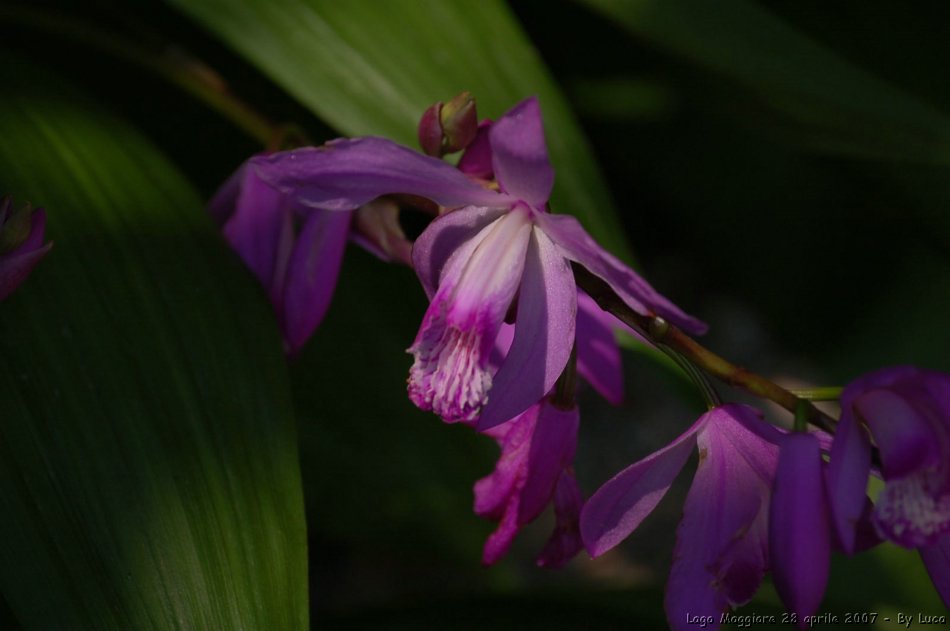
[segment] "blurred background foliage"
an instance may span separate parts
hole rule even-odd
[[[944,77],[949,50],[944,3],[631,0],[468,2],[462,0],[141,2],[44,0],[26,5],[0,4],[3,76],[8,76],[0,116],[0,188],[48,208],[55,249],[26,288],[0,308],[0,359],[8,375],[0,389],[0,437],[22,426],[47,456],[0,465],[0,489],[16,488],[23,502],[4,518],[22,525],[47,510],[38,486],[17,481],[68,476],[63,452],[88,463],[104,457],[103,480],[114,474],[101,444],[81,453],[49,438],[49,422],[64,422],[63,437],[84,435],[95,417],[77,397],[66,421],[55,406],[16,407],[26,389],[9,377],[27,365],[66,392],[84,385],[55,375],[86,372],[94,383],[135,396],[143,378],[161,381],[146,334],[132,359],[114,323],[135,316],[139,300],[164,290],[170,330],[208,332],[208,313],[233,322],[199,344],[179,344],[169,361],[194,377],[253,391],[279,427],[296,419],[296,435],[281,434],[280,482],[266,493],[252,471],[242,484],[293,507],[295,484],[304,483],[309,550],[289,537],[271,565],[309,559],[310,624],[320,627],[418,628],[439,623],[462,628],[663,628],[662,593],[687,476],[625,545],[595,562],[580,558],[558,573],[535,568],[532,561],[551,526],[550,515],[525,531],[506,560],[487,570],[479,565],[481,541],[494,527],[471,514],[471,484],[493,468],[494,442],[416,411],[405,398],[406,353],[426,304],[410,272],[350,249],[329,317],[287,373],[274,364],[280,348],[262,296],[214,235],[198,204],[262,144],[150,70],[104,51],[115,36],[218,82],[275,123],[293,123],[317,143],[341,134],[381,133],[411,144],[416,118],[430,102],[469,88],[486,116],[496,116],[525,95],[541,94],[558,182],[554,209],[578,215],[600,239],[637,264],[663,293],[712,324],[709,346],[789,385],[837,385],[876,367],[905,362],[950,371],[950,214],[950,89]],[[585,392],[577,474],[587,494],[628,463],[663,445],[691,422],[701,405],[675,376],[640,354],[627,352],[627,405],[615,410]],[[132,492],[119,487],[70,498],[68,528],[44,538],[24,527],[3,528],[7,558],[0,627],[42,628],[37,603],[76,602],[53,594],[81,580],[75,564],[36,560],[52,550],[77,560],[101,554],[107,538],[87,534],[131,524],[109,493]],[[943,610],[915,554],[885,546],[873,553],[836,561],[825,612],[937,613]],[[169,280],[160,291],[135,274],[87,288],[84,301],[69,278],[136,268],[163,274],[166,256],[122,247],[93,257],[82,254],[81,208],[102,202],[121,218],[111,238],[148,235],[150,216],[164,216],[161,241],[206,252],[206,280],[236,288],[208,305],[192,283]],[[112,569],[96,575],[106,595],[63,618],[81,625],[121,629],[115,609],[134,603],[117,567],[148,573],[150,565],[119,555]],[[179,402],[181,414],[204,420],[211,433],[268,467],[256,408],[225,424],[199,398]],[[31,351],[66,315],[113,299],[120,305],[76,332],[70,349],[98,343],[101,363],[86,365],[83,352]],[[129,410],[107,401],[97,413],[110,430],[133,437],[168,420],[168,410]],[[257,603],[253,585],[217,598],[251,629],[282,603],[277,593]],[[174,181],[179,193],[115,192],[132,159],[157,182]],[[39,92],[64,119],[38,137],[16,132],[38,117],[28,96]],[[231,471],[211,441],[182,451],[208,466],[194,473],[198,481]],[[67,123],[89,108],[119,125],[105,144],[102,129]],[[10,587],[27,566],[49,579],[48,595]],[[228,581],[216,556],[187,567],[213,584]],[[90,194],[69,194],[83,163],[97,166]],[[188,522],[197,542],[219,534],[221,517]],[[778,601],[767,587],[745,612],[777,612]],[[79,162],[53,158],[66,139],[88,151]],[[139,466],[146,478],[169,463],[160,459]],[[301,479],[285,449],[298,441]],[[239,540],[247,524],[230,524],[224,529]],[[248,376],[269,365],[264,387]],[[122,371],[108,368],[109,352],[122,359]],[[43,159],[49,152],[48,175],[34,176]],[[154,199],[154,215],[143,214],[142,199]]]

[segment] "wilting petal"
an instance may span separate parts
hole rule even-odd
[[[854,410],[867,422],[879,447],[885,476],[889,478],[903,476],[923,466],[934,464],[939,460],[938,441],[930,425],[909,402],[906,398],[891,390],[880,389],[867,392],[856,398],[853,403]]]
[[[540,408],[528,459],[528,469],[519,508],[518,523],[525,524],[535,519],[549,503],[558,480],[564,470],[572,465],[576,449],[579,424],[579,413],[576,407],[564,410],[545,402]]]
[[[492,162],[492,154],[489,130],[493,124],[489,118],[479,122],[478,130],[475,138],[466,149],[458,163],[459,170],[469,176],[486,180],[491,180],[494,174]]]
[[[493,124],[489,132],[494,173],[503,191],[528,203],[535,208],[542,209],[548,201],[554,183],[554,173],[549,161],[539,103],[535,96],[521,102]]]
[[[845,410],[837,427],[835,439],[832,444],[827,472],[827,487],[830,507],[838,538],[843,549],[848,554],[853,554],[855,550],[856,527],[865,509],[867,486],[871,463],[871,446],[869,438],[863,427],[855,421],[852,414]]]
[[[352,228],[350,238],[357,244],[384,262],[392,262],[397,261],[412,267],[411,253],[413,244],[406,236],[399,222],[400,207],[390,198],[380,198],[359,207],[354,213]]]
[[[310,336],[322,320],[327,310],[335,288],[347,239],[352,213],[346,212],[311,211],[299,236],[290,259],[284,291],[283,329],[290,352],[296,352]]]
[[[409,397],[419,408],[436,412],[447,422],[471,421],[478,415],[486,401],[492,380],[489,370],[489,360],[496,336],[521,282],[532,227],[526,211],[514,210],[494,221],[452,255],[445,266],[439,288],[431,302],[410,352],[415,356],[409,379]],[[528,407],[526,406],[502,420],[508,420]]]
[[[52,246],[51,242],[43,245],[46,217],[44,209],[35,209],[30,217],[30,232],[26,239],[10,252],[0,255],[0,300],[6,299],[18,286],[24,282],[35,266],[49,251]]]
[[[514,199],[481,187],[449,164],[421,154],[383,138],[366,137],[349,140],[336,140],[318,148],[305,148],[253,158],[250,163],[261,179],[293,197],[304,205],[329,210],[352,210],[382,195],[399,193],[417,195],[447,207],[474,205],[496,207],[509,207]]]
[[[950,535],[945,535],[932,545],[920,548],[919,552],[931,579],[937,591],[945,605],[950,609]]]
[[[712,615],[715,622],[708,628],[718,628],[719,617],[728,607],[741,604],[755,592],[764,574],[768,560],[763,539],[764,518],[770,482],[762,479],[756,469],[762,464],[751,464],[737,445],[745,445],[748,436],[732,437],[731,432],[745,433],[744,420],[735,419],[747,414],[745,406],[726,405],[709,412],[700,419],[701,428],[696,437],[700,454],[699,465],[684,506],[684,516],[678,528],[672,566],[666,592],[667,617],[673,629],[683,630],[695,627],[687,622],[687,615]],[[762,450],[772,450],[774,446],[763,446]]]
[[[536,221],[567,258],[582,265],[593,274],[607,282],[629,307],[642,315],[659,315],[687,331],[698,334],[704,333],[707,327],[704,323],[684,313],[675,305],[657,292],[642,278],[598,245],[573,216],[539,214]]]
[[[538,558],[537,563],[540,567],[560,568],[573,558],[583,547],[579,530],[579,517],[583,502],[580,490],[575,478],[569,472],[563,471],[558,481],[554,498],[554,507],[556,524],[555,529]]]
[[[528,248],[518,303],[518,313],[514,340],[508,354],[494,378],[490,395],[478,421],[479,430],[490,428],[515,416],[543,397],[554,385],[567,363],[573,348],[576,317],[576,289],[573,274],[570,267],[551,242],[540,230],[533,229]]]
[[[578,291],[577,298],[578,304],[576,325],[577,367],[578,373],[600,394],[612,404],[620,405],[623,399],[624,389],[621,354],[615,338],[613,327],[614,318],[599,308],[592,298],[582,291]]]
[[[695,436],[708,420],[704,415],[691,427],[669,445],[625,469],[603,485],[586,503],[581,515],[580,528],[585,547],[592,556],[596,557],[613,548],[633,532],[652,511],[663,497],[686,462],[695,444]]]
[[[414,243],[412,251],[413,266],[430,300],[436,293],[444,267],[451,256],[465,243],[470,241],[489,224],[506,212],[502,209],[471,206],[446,213],[431,222]]]
[[[771,503],[769,545],[775,586],[784,604],[801,619],[814,614],[819,608],[827,583],[830,565],[831,533],[822,470],[822,460],[818,440],[813,436],[802,433],[791,433],[786,436],[782,443]]]

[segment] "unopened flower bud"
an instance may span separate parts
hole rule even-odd
[[[45,225],[45,214],[43,209],[33,210],[29,203],[13,211],[10,197],[5,197],[0,200],[0,300],[4,299],[26,279],[35,265],[50,249],[51,243],[43,244]]]
[[[427,155],[438,157],[465,149],[474,139],[478,129],[477,114],[475,100],[469,92],[462,92],[447,103],[437,102],[425,111],[418,126],[418,135],[420,146]]]
[[[31,221],[30,216],[32,212],[31,206],[27,204],[18,209],[12,209],[12,200],[8,195],[0,199],[0,254],[11,252],[26,240],[30,233],[31,227]]]

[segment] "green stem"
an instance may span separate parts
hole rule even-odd
[[[792,389],[789,391],[800,398],[812,401],[837,401],[840,397],[843,388],[839,386],[824,387],[805,389]]]
[[[743,390],[758,397],[773,401],[793,414],[801,414],[809,423],[833,434],[835,421],[804,398],[799,397],[768,379],[733,363],[707,349],[673,325],[659,318],[637,314],[602,280],[578,265],[573,265],[577,286],[582,288],[597,302],[599,306],[639,332],[661,348],[667,346],[710,375],[729,385]]]
[[[62,38],[94,49],[155,73],[224,116],[249,136],[265,146],[271,145],[282,132],[282,128],[274,124],[231,93],[223,79],[207,66],[183,52],[167,46],[164,52],[152,52],[133,40],[125,38],[85,21],[46,10],[7,5],[0,7],[0,22],[6,22]]]

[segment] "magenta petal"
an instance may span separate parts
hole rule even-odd
[[[564,411],[546,402],[540,408],[528,458],[528,469],[519,509],[518,522],[524,524],[534,520],[544,509],[550,501],[562,471],[571,466],[575,455],[579,424],[579,413],[576,407]]]
[[[593,274],[607,282],[629,307],[642,315],[659,315],[687,331],[698,334],[704,333],[707,327],[704,323],[686,314],[675,305],[656,291],[642,278],[598,245],[574,217],[563,215],[538,214],[537,221],[566,257],[582,265]]]
[[[224,222],[222,231],[226,239],[265,288],[278,313],[283,312],[281,304],[286,270],[293,245],[293,212],[284,195],[255,176],[251,170],[243,168],[237,172],[242,175],[240,186],[233,201],[233,209]],[[221,208],[229,195],[232,184],[229,179],[209,205],[212,214],[222,214]]]
[[[431,222],[414,243],[412,251],[413,266],[430,300],[435,294],[440,282],[442,272],[446,263],[455,251],[478,234],[484,227],[501,216],[505,211],[501,209],[470,206],[446,213]]]
[[[576,480],[570,473],[563,471],[558,481],[554,498],[554,507],[556,524],[555,529],[537,559],[537,565],[543,567],[558,568],[562,567],[575,556],[583,547],[579,530],[579,516],[583,503],[580,489]]]
[[[351,210],[380,196],[388,194],[412,194],[427,198],[443,206],[452,207],[472,205],[498,207],[508,207],[514,202],[511,198],[479,186],[449,164],[421,154],[383,138],[367,137],[349,140],[341,139],[318,148],[305,148],[253,158],[250,163],[262,180],[289,194],[303,205],[329,210]]]
[[[508,354],[494,378],[488,400],[478,420],[479,431],[490,428],[519,414],[544,396],[550,391],[566,365],[573,348],[576,318],[576,289],[571,267],[542,231],[533,229],[526,256],[524,274],[521,282],[514,341]]]
[[[932,545],[920,548],[919,552],[932,581],[945,606],[950,607],[950,535],[945,535]]]
[[[347,239],[352,212],[310,211],[290,258],[284,295],[283,329],[290,352],[296,352],[310,336],[322,320],[327,310],[335,288]]]
[[[695,434],[703,427],[707,420],[705,415],[668,446],[628,467],[608,481],[587,501],[581,514],[580,528],[585,547],[594,558],[610,550],[632,533],[657,505],[669,488],[689,457],[695,443]]]
[[[825,490],[822,474],[822,461],[818,440],[813,436],[802,433],[790,433],[782,442],[770,509],[770,531],[769,544],[775,587],[786,606],[801,618],[817,613],[827,585],[830,566],[831,535]]]
[[[466,149],[458,163],[459,170],[469,176],[487,180],[493,179],[492,151],[490,140],[490,129],[493,123],[489,118],[479,122],[478,130],[475,138]]]
[[[854,410],[867,422],[880,450],[885,477],[901,477],[929,464],[935,463],[939,458],[938,448],[939,442],[926,419],[921,416],[905,397],[892,390],[877,389],[866,392],[855,398],[853,405]]]
[[[696,625],[687,623],[688,616],[712,616],[715,623],[707,628],[717,628],[721,613],[731,606],[743,603],[756,591],[767,565],[762,529],[769,487],[737,447],[744,439],[732,440],[729,434],[735,431],[745,431],[732,415],[747,408],[740,406],[724,406],[706,414],[696,423],[702,426],[696,437],[700,455],[698,468],[684,506],[683,518],[678,528],[671,570],[667,587],[665,606],[668,620],[674,630],[694,629]]]
[[[494,438],[499,444],[501,452],[493,472],[488,476],[477,481],[474,487],[474,512],[483,518],[501,520],[513,497],[520,494],[526,476],[532,441],[541,407],[540,402],[509,422],[489,430],[486,434]],[[518,508],[514,507],[513,519],[517,522]]]
[[[539,209],[543,208],[549,198],[554,183],[554,173],[549,161],[539,103],[536,97],[531,97],[518,104],[493,124],[490,130],[490,140],[494,173],[503,191]]]
[[[624,391],[622,363],[620,350],[615,338],[612,321],[616,322],[613,317],[599,308],[593,299],[580,290],[577,297],[578,303],[576,331],[577,361],[578,372],[597,392],[614,405],[620,405],[623,399]]]
[[[51,249],[53,243],[42,244],[44,236],[46,216],[44,209],[36,209],[30,217],[31,225],[30,232],[25,241],[11,251],[0,256],[0,300],[6,299],[18,286],[24,282],[35,266]]]
[[[856,527],[865,509],[867,486],[871,463],[871,445],[866,430],[845,410],[837,427],[835,439],[832,444],[827,472],[827,488],[832,517],[840,543],[845,553],[853,554],[855,550]]]

